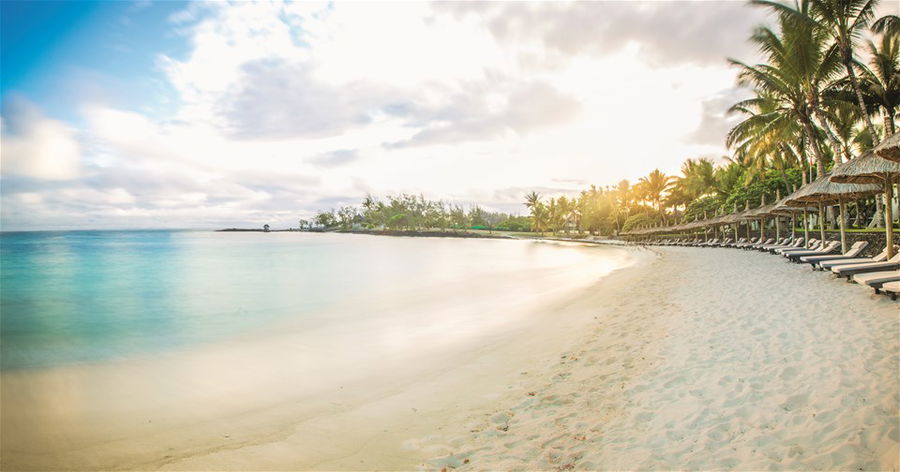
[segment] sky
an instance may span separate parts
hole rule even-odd
[[[656,168],[674,174],[686,158],[725,156],[724,135],[737,119],[725,110],[748,92],[737,87],[727,56],[756,63],[756,53],[746,40],[754,27],[768,20],[766,12],[741,2],[437,3],[192,2],[58,2],[4,0],[0,2],[2,131],[0,162],[1,224],[2,230],[137,228],[289,227],[321,210],[359,203],[367,193],[381,197],[402,192],[524,215],[523,196],[533,190],[547,196],[574,194],[590,185],[612,185],[622,179],[635,180]]]

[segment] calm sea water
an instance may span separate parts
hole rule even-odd
[[[0,233],[0,342],[3,369],[42,367],[118,359],[181,349],[247,333],[282,321],[331,323],[337,306],[343,307],[342,324],[359,317],[385,316],[384,310],[374,314],[364,309],[373,299],[401,304],[411,297],[434,299],[415,318],[396,323],[416,323],[431,316],[464,317],[489,316],[478,311],[488,298],[523,299],[556,286],[595,282],[597,278],[624,264],[628,257],[620,250],[529,241],[375,237],[371,236],[299,233],[225,233],[186,231],[76,231],[70,232]],[[490,316],[504,316],[502,310],[492,309]],[[457,304],[457,310],[444,309]]]

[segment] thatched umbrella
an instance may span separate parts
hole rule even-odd
[[[861,156],[851,160],[834,169],[831,178],[833,182],[858,184],[882,184],[886,198],[885,213],[886,242],[889,257],[893,256],[893,213],[892,209],[893,191],[893,181],[900,177],[900,161],[895,162],[881,158],[870,151]],[[890,138],[900,136],[899,132]]]
[[[770,215],[775,206],[773,203],[768,205],[763,205],[745,212],[742,218],[746,220],[759,220],[760,238],[765,238],[765,218]]]
[[[813,181],[813,182],[797,191],[789,202],[804,205],[808,203],[817,203],[819,207],[820,228],[822,241],[825,241],[823,204],[838,202],[840,207],[840,232],[842,252],[847,252],[846,235],[846,201],[861,198],[880,193],[881,187],[871,184],[843,183],[832,182],[830,174]]]
[[[887,138],[874,148],[874,151],[879,157],[900,163],[900,133],[894,133],[893,135]]]
[[[746,211],[736,212],[723,216],[719,223],[724,224],[735,224],[734,233],[734,238],[736,242],[739,235],[738,224]]]
[[[790,202],[799,191],[799,190],[775,202],[775,207],[770,211],[777,215],[791,215],[791,237],[795,238],[796,217],[797,213],[802,213],[804,226],[804,232],[805,246],[809,248],[809,230],[807,213],[814,212],[818,209],[801,204],[796,204],[792,205]]]

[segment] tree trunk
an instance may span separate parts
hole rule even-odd
[[[882,114],[885,137],[886,138],[892,135],[896,132],[894,123],[893,118],[894,113],[892,109],[886,109],[882,108]]]
[[[804,209],[803,213],[804,233],[804,244],[807,249],[811,247],[809,239],[809,213]]]
[[[820,237],[824,248],[824,245],[826,240],[825,229],[824,212],[824,208],[823,204],[819,203],[818,208],[818,216],[820,232]]]
[[[840,200],[839,204],[840,212],[840,228],[841,250],[842,254],[847,253],[846,228],[846,205],[844,201]]]
[[[857,99],[857,105],[859,106],[862,117],[867,129],[872,136],[873,146],[879,143],[878,135],[875,130],[866,109],[865,102],[858,79],[856,76],[855,71],[852,65],[853,60],[851,47],[847,40],[843,40],[841,46],[843,54],[843,61],[849,77]]]
[[[883,224],[883,217],[882,219],[883,211],[882,196],[878,194],[875,198],[875,212],[870,222],[867,226],[869,228],[880,228],[884,227]]]
[[[834,134],[820,109],[816,106],[814,110],[816,116],[820,122],[820,126],[826,133],[826,135],[831,142],[835,164],[838,165],[842,163],[842,150],[847,148],[841,144],[839,139]],[[849,156],[849,149],[847,153]]]
[[[808,139],[813,149],[813,153],[817,162],[817,178],[825,176],[825,160],[819,145],[818,136],[817,137],[813,126],[812,121],[809,117],[805,117],[801,120]]]
[[[885,191],[886,203],[885,212],[886,232],[887,254],[887,258],[892,258],[894,254],[893,245],[893,220],[892,216],[893,184],[890,180],[885,180]]]

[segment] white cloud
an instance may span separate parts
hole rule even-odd
[[[674,173],[684,158],[724,152],[721,114],[734,84],[734,74],[723,58],[748,52],[743,40],[762,13],[741,3],[543,3],[483,4],[248,2],[194,4],[169,19],[190,44],[189,54],[179,58],[160,56],[159,64],[177,97],[178,109],[162,121],[134,112],[86,102],[81,112],[85,126],[77,132],[62,123],[41,117],[24,121],[4,110],[3,195],[3,225],[144,226],[227,226],[264,223],[287,224],[315,210],[358,200],[366,193],[411,192],[509,210],[520,208],[521,194],[531,187],[549,193],[575,193],[586,183],[611,184],[623,178],[635,179],[656,167]],[[37,160],[11,160],[15,175],[42,180],[7,178],[8,134],[18,156],[42,156]],[[6,130],[16,119],[15,134]]]
[[[81,149],[75,137],[76,132],[63,122],[43,117],[36,107],[21,98],[12,97],[4,104],[2,125],[2,147],[0,151],[0,168],[3,176],[20,176],[43,180],[67,180],[77,178],[81,170]]]

